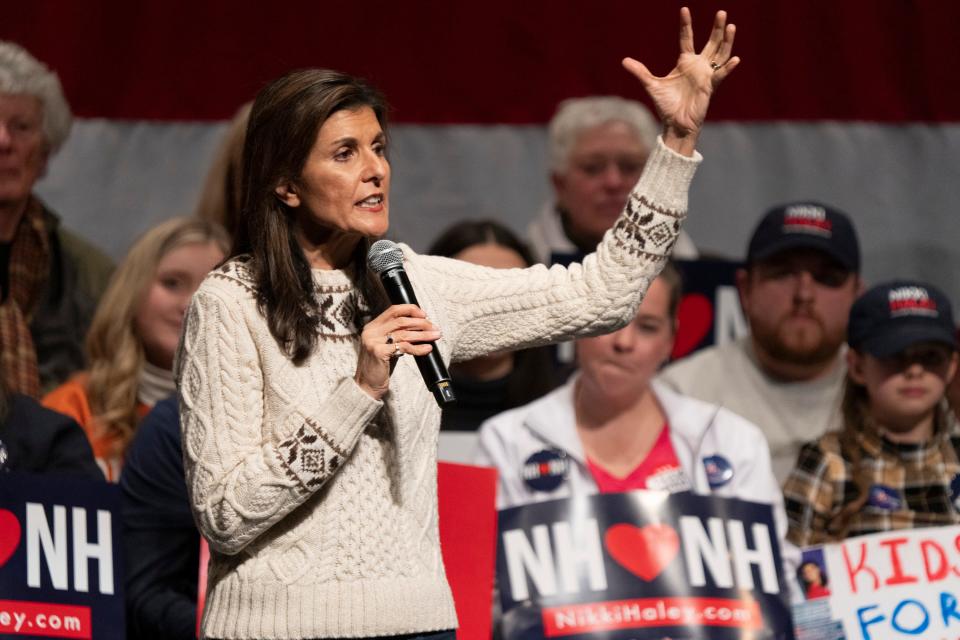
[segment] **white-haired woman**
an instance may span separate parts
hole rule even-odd
[[[17,44],[0,41],[0,213],[0,370],[9,388],[34,397],[59,383],[84,365],[82,342],[98,300],[106,286],[113,264],[107,257],[85,241],[61,227],[59,219],[33,192],[34,186],[45,171],[49,159],[63,144],[70,133],[71,115],[57,76]]]
[[[527,228],[528,241],[537,259],[545,264],[566,264],[579,260],[594,249],[604,234],[616,221],[653,150],[661,127],[655,116],[640,102],[616,96],[589,96],[562,100],[548,126],[547,157],[553,194]],[[681,231],[673,253],[676,258],[690,259],[697,256],[696,249],[686,233]]]

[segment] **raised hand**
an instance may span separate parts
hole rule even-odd
[[[664,127],[664,143],[678,152],[691,155],[706,115],[712,93],[722,80],[730,74],[740,61],[739,57],[731,56],[735,33],[735,25],[726,23],[727,15],[725,11],[717,11],[712,31],[708,41],[699,54],[695,53],[691,14],[686,6],[681,9],[680,54],[676,65],[670,73],[662,77],[655,76],[640,62],[628,57],[623,60],[623,66],[638,78],[652,99]]]

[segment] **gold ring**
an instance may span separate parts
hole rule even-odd
[[[713,71],[716,71],[720,69],[723,65],[719,64],[715,62],[711,62],[710,65]]]

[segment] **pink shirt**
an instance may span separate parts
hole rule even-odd
[[[644,489],[667,490],[675,491],[684,489],[689,487],[671,442],[669,424],[665,423],[656,441],[645,459],[625,477],[619,478],[611,474],[589,458],[587,458],[588,467],[601,493],[617,493]]]

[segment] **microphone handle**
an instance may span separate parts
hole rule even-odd
[[[433,350],[428,354],[421,356],[415,356],[415,361],[428,388],[433,394],[438,404],[442,407],[456,400],[451,384],[451,380],[435,343]],[[388,297],[392,304],[412,304],[420,306],[416,298],[405,270],[401,269],[390,269],[380,274],[381,280]]]

